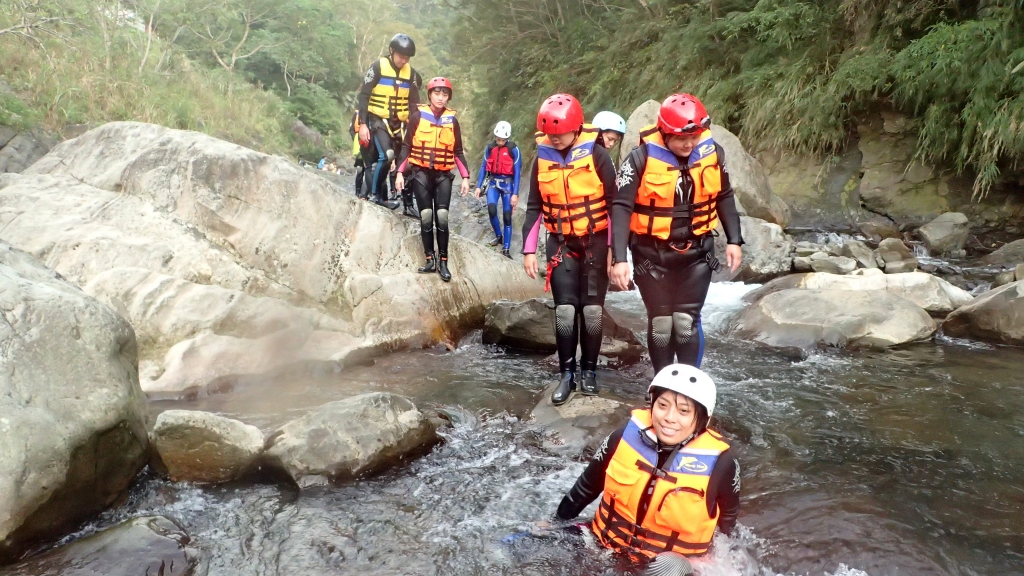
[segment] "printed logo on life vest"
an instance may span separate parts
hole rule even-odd
[[[586,148],[578,148],[573,151],[569,160],[570,162],[581,158],[587,155],[588,151]]]
[[[705,157],[711,154],[714,150],[714,144],[710,142],[700,146],[698,152],[700,157]]]
[[[708,471],[708,465],[698,459],[698,458],[690,456],[681,457],[678,465],[680,469],[695,473],[702,473]]]

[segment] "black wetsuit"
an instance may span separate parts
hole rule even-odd
[[[354,168],[356,168],[355,185],[355,193],[357,197],[362,198],[362,193],[363,181],[366,167],[364,161],[365,152],[364,147],[360,145],[360,154],[354,157]],[[353,115],[349,128],[350,137],[357,138],[358,110]]]
[[[618,173],[619,188],[611,209],[613,237],[612,248],[614,262],[625,262],[627,247],[632,251],[634,280],[641,293],[648,315],[648,347],[655,373],[675,361],[699,367],[703,356],[704,339],[700,316],[709,288],[713,271],[719,265],[715,255],[713,232],[697,237],[692,231],[690,218],[673,218],[668,239],[664,241],[653,236],[633,234],[630,230],[630,222],[637,196],[637,190],[647,162],[647,145],[642,144],[628,155]],[[739,215],[725,162],[724,150],[716,144],[718,159],[722,175],[722,188],[717,197],[717,212],[728,243],[739,245],[743,244]],[[693,202],[693,184],[689,171],[682,170],[676,185],[675,206],[685,205]],[[678,313],[687,314],[692,320],[690,333],[686,334],[685,323],[672,316]]]
[[[556,307],[556,339],[561,372],[575,371],[577,342],[581,349],[580,370],[595,371],[601,343],[601,316],[608,285],[607,267],[609,231],[604,230],[583,237],[548,233],[545,256],[550,263],[557,255],[562,261],[549,270],[548,278]],[[538,162],[534,159],[529,182],[530,187],[525,221],[523,226],[524,254],[536,253],[542,221],[542,201],[537,178]],[[615,170],[611,158],[602,146],[594,146],[593,158],[598,176],[602,183],[607,206],[616,193]],[[571,320],[560,319],[557,308],[564,305],[576,308]],[[590,322],[586,320],[587,307],[600,307],[593,314]],[[573,147],[563,150],[563,159]]]
[[[602,496],[608,466],[628,424],[621,427],[608,436],[571,489],[563,498],[557,509],[557,517],[564,520],[574,519],[593,501]],[[738,463],[729,449],[719,456],[710,476],[706,497],[708,513],[713,515],[717,506],[719,516],[717,527],[723,533],[730,535],[736,524],[739,509],[741,484]],[[647,513],[650,502],[650,490],[640,500],[637,512],[637,524],[641,525]],[[665,469],[668,464],[668,458],[673,452],[673,447],[665,447],[658,450],[658,469]],[[657,475],[652,475],[652,479],[656,479]]]
[[[380,61],[375,60],[365,75],[363,84],[357,96],[357,103],[360,122],[366,125],[370,131],[371,140],[370,145],[362,148],[363,160],[366,171],[367,194],[372,196],[378,203],[388,200],[387,184],[388,177],[391,167],[387,157],[390,150],[392,158],[396,156],[405,128],[405,123],[394,118],[383,119],[368,111],[370,94],[381,78]],[[418,72],[412,69],[408,102],[410,117],[419,103],[419,89],[422,84],[422,80]],[[411,192],[406,192],[403,196],[403,201],[406,206],[411,206]]]

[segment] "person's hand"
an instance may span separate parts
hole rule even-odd
[[[370,141],[370,132],[366,124],[362,124],[359,128],[359,136],[360,144],[365,147],[369,145]]]
[[[397,191],[402,192],[405,186],[405,179],[403,173],[399,172],[396,176],[395,181],[395,187]]]
[[[516,208],[518,203],[518,194],[516,194],[511,196],[511,207],[514,212]]]
[[[523,258],[523,266],[526,273],[531,279],[537,279],[538,263],[536,254],[525,254]]]
[[[478,188],[475,188],[475,198],[478,199],[479,199],[481,195],[481,191],[482,191],[480,187],[476,187]]]
[[[726,248],[726,264],[730,271],[734,273],[740,266],[742,259],[742,249],[740,245],[729,244]]]
[[[607,274],[609,278],[611,278],[613,266],[612,268],[612,252],[610,249],[608,252],[607,262],[606,264],[607,270]]]
[[[460,190],[461,196],[464,197],[469,193],[470,189],[470,184],[468,178],[463,178],[461,183]]]
[[[609,276],[611,282],[618,288],[623,291],[628,290],[631,272],[630,267],[628,262],[619,262],[611,266],[611,270]]]

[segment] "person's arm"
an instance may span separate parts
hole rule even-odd
[[[537,179],[537,174],[538,166],[536,158],[532,166],[530,178],[530,186],[528,195],[526,215],[522,231],[524,242],[522,254],[535,254],[537,250],[538,246],[541,222],[542,200]]]
[[[642,145],[630,152],[626,159],[619,168],[617,179],[618,189],[611,206],[612,250],[612,258],[615,263],[627,261],[627,252],[630,229],[630,221],[636,200],[640,179],[646,166],[647,157],[646,146]]]
[[[468,163],[465,157],[461,135],[460,125],[457,118],[453,118],[453,127],[455,140],[454,147],[455,163],[461,177],[468,182],[470,174],[468,168]]]
[[[481,164],[478,174],[476,185],[478,187],[482,187],[487,175],[487,160],[490,154],[491,150],[491,145],[489,142],[485,147],[483,154],[483,158]]]
[[[592,458],[584,471],[573,486],[560,502],[556,514],[559,519],[568,520],[575,518],[592,502],[602,495],[607,469],[615,450],[618,445],[626,426],[624,425],[608,436]]]
[[[402,145],[398,160],[398,167],[397,171],[404,174],[406,170],[408,162],[408,158],[411,152],[414,135],[417,129],[420,118],[420,113],[418,108],[411,110],[405,135],[403,139]]]
[[[417,107],[420,103],[420,89],[423,85],[422,78],[418,72],[412,69],[411,80],[411,84],[409,93],[408,102],[410,113],[418,108]]]
[[[729,174],[726,166],[724,150],[720,145],[716,144],[719,165],[721,170],[721,181],[722,189],[717,198],[717,210],[728,244],[740,245],[744,244],[742,236],[740,217],[735,200],[735,193],[731,185]]]
[[[595,146],[594,151],[595,166],[604,191],[604,195],[606,206],[610,208],[612,202],[616,195],[617,191],[616,174],[615,167],[607,150],[601,146]],[[607,238],[608,245],[611,245],[611,237],[613,226],[610,220],[611,214],[609,209],[608,217],[609,219]]]
[[[513,146],[512,150],[514,163],[514,178],[512,192],[512,196],[518,196],[521,176],[521,169],[522,165],[521,160],[521,153],[518,146]]]
[[[723,534],[730,535],[735,527],[739,511],[741,487],[740,466],[733,456],[731,450],[727,450],[720,455],[710,478],[707,496],[708,515],[714,514],[717,505],[719,517],[717,527]]]
[[[372,63],[369,69],[364,76],[363,83],[357,96],[358,115],[360,124],[366,124],[368,120],[368,104],[371,92],[377,84],[381,77],[379,60]]]

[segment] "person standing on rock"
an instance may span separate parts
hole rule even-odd
[[[597,145],[598,129],[584,124],[583,108],[572,95],[556,94],[544,101],[537,116],[537,157],[533,164],[523,237],[524,269],[530,278],[536,278],[538,270],[537,251],[541,223],[547,230],[547,285],[552,291],[556,307],[555,330],[561,378],[551,397],[553,404],[560,405],[568,401],[576,390],[576,352],[578,343],[582,351],[580,379],[581,392],[585,395],[597,395],[596,367],[601,344],[603,307],[608,285],[609,205],[616,192],[614,165],[605,149]]]
[[[659,371],[647,389],[652,401],[649,407],[633,410],[630,420],[607,437],[575,484],[560,502],[555,516],[561,520],[573,520],[595,499],[600,498],[600,504],[590,527],[600,544],[607,548],[656,565],[690,566],[684,557],[708,553],[716,529],[730,535],[736,524],[739,510],[741,485],[740,468],[732,453],[729,441],[708,426],[716,405],[717,389],[711,378],[699,369],[687,365],[672,364]],[[652,571],[650,566],[647,573],[664,574],[670,573],[687,574],[686,569],[675,572]]]
[[[443,281],[448,282],[452,277],[447,265],[449,239],[448,218],[453,178],[451,170],[457,167],[462,180],[460,194],[465,197],[470,190],[469,175],[463,149],[460,127],[453,110],[446,107],[453,94],[452,82],[442,76],[429,80],[427,87],[429,105],[421,105],[410,115],[408,132],[402,145],[395,187],[405,195],[408,187],[415,195],[421,223],[421,235],[425,251],[426,263],[418,272],[429,273],[437,271]],[[437,260],[435,264],[434,241],[435,226],[437,231]],[[406,187],[407,177],[410,181]]]
[[[399,144],[402,139],[410,113],[419,104],[419,88],[422,83],[420,75],[409,66],[409,61],[415,54],[415,45],[412,39],[404,34],[395,34],[389,45],[389,56],[373,63],[364,78],[364,82],[357,98],[360,124],[358,129],[360,142],[364,147],[363,162],[366,167],[374,166],[373,170],[367,170],[367,191],[377,204],[393,209],[398,203],[388,201],[387,182]],[[403,194],[404,213],[415,217],[411,193]]]
[[[714,252],[714,232],[720,221],[727,240],[726,265],[735,272],[742,259],[740,219],[725,164],[724,151],[712,138],[710,117],[700,101],[690,94],[673,94],[661,104],[657,124],[641,130],[641,145],[630,153],[618,171],[618,192],[612,205],[612,259],[611,282],[621,289],[628,289],[631,274],[626,252],[628,246],[633,258],[633,277],[643,299],[648,315],[647,337],[649,352],[655,372],[676,361],[699,368],[703,357],[704,338],[700,315],[711,281],[712,273],[720,266]]]
[[[626,123],[624,119],[616,113],[608,111],[601,111],[594,118],[592,124],[600,131],[597,143],[610,151],[624,137],[626,130]]]
[[[489,218],[496,237],[489,245],[494,246],[502,245],[502,255],[510,258],[510,248],[512,232],[512,215],[517,205],[521,168],[521,154],[516,144],[509,139],[511,135],[511,125],[505,121],[499,121],[494,130],[495,140],[485,147],[482,163],[477,178],[478,185],[474,196],[479,199],[482,191],[481,186],[486,182],[486,195]],[[503,227],[498,219],[497,209],[499,198],[502,204]]]
[[[364,198],[362,194],[362,190],[365,171],[364,157],[366,153],[363,150],[359,140],[359,114],[358,109],[354,111],[352,120],[349,129],[350,135],[353,139],[353,144],[352,151],[356,172],[354,188],[357,198]]]

